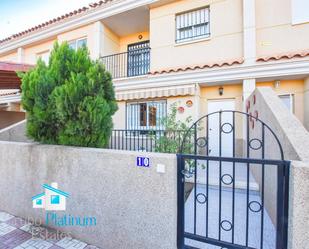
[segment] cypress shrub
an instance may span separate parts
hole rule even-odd
[[[27,136],[36,141],[49,144],[71,145],[75,146],[94,147],[106,147],[113,128],[112,115],[117,111],[117,107],[111,74],[105,70],[104,66],[98,61],[92,61],[89,56],[88,50],[84,47],[76,51],[70,48],[67,43],[59,44],[55,43],[47,66],[43,61],[39,59],[35,68],[24,74],[20,75],[22,79],[22,105],[27,113]]]

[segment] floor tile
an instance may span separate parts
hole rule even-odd
[[[16,229],[16,228],[5,223],[1,223],[0,226],[0,236],[6,235],[7,234],[11,232]]]
[[[66,249],[84,249],[87,245],[87,244],[78,240],[70,238],[65,238],[56,243],[56,245],[60,246]]]
[[[9,214],[5,212],[0,212],[0,221],[5,222],[13,218],[14,218],[14,216]]]
[[[45,241],[41,239],[33,238],[31,238],[20,245],[19,247],[27,249],[29,248],[42,249],[48,249],[53,246],[52,243]]]

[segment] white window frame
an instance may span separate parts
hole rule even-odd
[[[84,40],[86,40],[86,48],[87,46],[88,41],[87,37],[84,37],[80,38],[68,41],[68,43],[69,47],[75,50],[76,52],[78,48],[81,48],[77,46],[78,42]],[[74,46],[71,46],[72,45]]]
[[[126,129],[129,130],[164,130],[164,128],[161,123],[161,126],[159,123],[160,120],[156,120],[156,126],[150,126],[149,121],[149,108],[152,104],[158,108],[163,108],[159,110],[158,111],[158,119],[163,118],[167,116],[167,101],[165,100],[152,100],[154,101],[144,100],[146,101],[131,102],[127,102],[126,105]],[[140,105],[142,104],[146,104],[146,126],[141,126],[140,121]]]
[[[37,60],[40,58],[43,60],[41,61],[44,61],[47,66],[49,64],[50,50],[47,50],[36,54]]]
[[[309,1],[307,0],[291,0],[292,14],[291,12],[292,20],[292,24],[295,25],[309,22]]]
[[[290,112],[293,114],[295,109],[294,106],[294,94],[280,94],[279,97],[282,102],[282,97],[289,97],[290,103],[290,107],[289,109],[287,106],[283,103],[285,107],[287,107],[287,110],[288,108]]]
[[[176,44],[186,43],[186,42],[202,40],[210,37],[210,7],[208,6],[207,6],[199,8],[176,14],[175,19],[175,40]],[[207,26],[203,29],[206,29],[206,33],[203,33],[198,35],[197,33],[199,29],[197,28],[201,26]],[[191,34],[191,36],[188,35],[184,37],[182,37],[182,31],[186,32],[185,29],[187,29],[187,33]],[[205,9],[205,13],[203,12]],[[204,21],[201,20],[204,19]]]

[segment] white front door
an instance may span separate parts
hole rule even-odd
[[[208,119],[208,123],[209,127],[208,126],[209,142],[209,156],[220,156],[220,127],[222,127],[223,132],[221,132],[221,157],[233,157],[233,115],[232,111],[227,113],[221,113],[221,125],[220,122],[220,114],[218,113],[210,115]],[[226,100],[218,100],[208,101],[208,114],[215,112],[227,110],[231,110],[231,111],[235,110],[235,101],[230,99]]]

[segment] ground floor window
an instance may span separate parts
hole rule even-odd
[[[289,109],[291,113],[294,113],[294,98],[293,94],[288,94],[284,95],[279,95],[279,97],[283,102],[285,106]]]
[[[128,130],[163,130],[164,126],[162,123],[162,119],[166,117],[167,110],[166,109],[166,100],[158,100],[156,101],[151,101],[131,102],[127,103],[126,108],[126,126]]]

